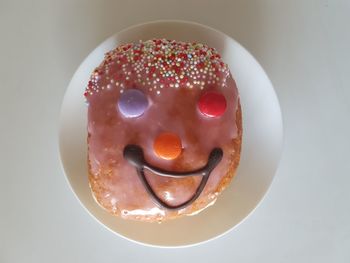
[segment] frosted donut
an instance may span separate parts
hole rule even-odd
[[[231,182],[239,163],[241,147],[242,127],[241,109],[237,87],[228,67],[215,49],[199,43],[190,43],[161,39],[156,39],[121,45],[106,54],[104,60],[93,72],[84,93],[88,107],[88,155],[89,181],[93,196],[99,205],[112,214],[127,219],[151,222],[177,218],[186,215],[193,215],[214,204],[220,192]]]

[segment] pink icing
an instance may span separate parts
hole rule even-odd
[[[89,105],[88,112],[88,117],[90,181],[95,196],[100,205],[113,213],[118,214],[126,218],[139,219],[161,220],[172,214],[189,214],[194,212],[192,206],[176,211],[170,211],[157,206],[148,195],[141,183],[134,168],[123,157],[124,147],[129,144],[135,144],[142,147],[146,160],[154,166],[171,171],[189,171],[197,169],[205,165],[209,154],[214,147],[221,147],[225,153],[223,159],[213,171],[205,188],[198,201],[208,205],[216,199],[219,185],[232,165],[232,156],[236,150],[232,146],[232,142],[238,135],[238,129],[236,123],[236,112],[238,108],[238,92],[234,81],[230,75],[227,67],[218,56],[214,59],[222,66],[219,70],[212,74],[215,82],[208,83],[208,77],[197,82],[199,76],[188,75],[184,83],[162,76],[159,69],[152,73],[152,77],[161,79],[155,86],[152,80],[151,84],[139,82],[150,76],[148,70],[135,70],[135,62],[126,60],[120,63],[122,55],[133,49],[133,45],[124,45],[109,53],[103,63],[94,73],[85,94]],[[170,205],[176,205],[184,202],[192,196],[201,178],[197,176],[178,179],[158,176],[150,173],[146,173],[148,180],[157,194]],[[149,99],[149,107],[142,116],[134,118],[126,118],[118,111],[117,102],[122,91],[129,88],[136,88],[142,90]],[[183,149],[180,157],[174,160],[165,160],[158,157],[153,150],[154,139],[162,132],[169,132],[176,133],[181,139]],[[227,100],[227,109],[222,116],[215,118],[209,118],[199,112],[197,103],[201,95],[209,90],[222,93]],[[209,57],[216,55],[216,51],[201,44],[199,51],[204,50],[209,54],[201,56],[197,65]],[[141,55],[141,60],[148,66],[147,52]],[[161,39],[160,45],[172,43]],[[158,45],[151,45],[150,51],[154,50]],[[200,76],[209,75],[198,71]],[[213,64],[208,63],[208,68],[213,68]],[[183,46],[188,43],[176,42]],[[195,50],[192,56],[196,57]],[[174,49],[180,48],[175,45]],[[184,74],[180,72],[175,74]]]

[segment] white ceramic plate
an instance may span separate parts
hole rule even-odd
[[[192,245],[207,241],[230,231],[253,211],[266,193],[274,176],[281,155],[283,131],[281,113],[278,101],[272,85],[265,72],[254,58],[239,44],[227,35],[208,27],[195,23],[179,21],[157,21],[131,27],[111,37],[98,46],[82,63],[75,73],[67,89],[62,106],[61,112],[59,136],[60,155],[66,176],[73,191],[82,204],[95,219],[115,233],[130,240],[149,245],[169,247]],[[130,221],[125,220],[112,216],[99,207],[92,197],[88,183],[87,168],[87,108],[84,102],[83,94],[91,72],[103,61],[104,53],[123,43],[150,39],[152,38],[164,38],[185,41],[195,41],[204,43],[217,49],[222,55],[224,60],[229,66],[239,89],[243,113],[243,140],[241,160],[237,174],[231,184],[219,197],[215,205],[195,216],[181,218],[160,224],[154,224]]]

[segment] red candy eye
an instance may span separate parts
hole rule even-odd
[[[198,106],[201,113],[209,117],[218,117],[222,115],[225,111],[227,106],[225,97],[221,94],[216,92],[208,92],[204,94],[203,94],[199,100],[198,102]]]

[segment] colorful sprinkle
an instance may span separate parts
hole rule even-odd
[[[215,49],[199,43],[188,43],[162,39],[155,39],[132,44],[122,45],[107,53],[103,62],[93,73],[86,89],[85,97],[91,96],[101,90],[104,85],[107,89],[116,88],[120,89],[124,88],[137,87],[141,89],[151,89],[158,94],[158,90],[162,88],[198,88],[203,89],[213,84],[217,84],[221,87],[225,87],[227,78],[229,77],[229,69]]]

